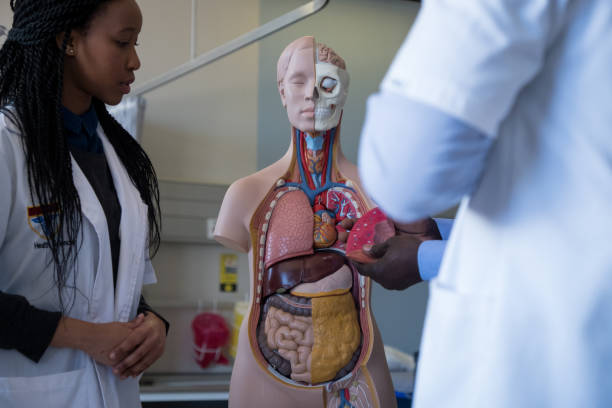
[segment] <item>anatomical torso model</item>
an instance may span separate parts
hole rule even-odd
[[[373,206],[359,187],[357,168],[343,156],[340,147],[340,123],[349,81],[343,60],[326,46],[316,43],[314,37],[302,37],[288,45],[279,58],[277,75],[279,91],[291,124],[290,148],[280,160],[258,172],[234,182],[226,192],[215,230],[215,238],[226,246],[249,253],[251,283],[250,308],[241,328],[237,353],[230,386],[230,407],[394,407],[396,403],[380,336],[370,309],[370,280],[357,274],[345,256],[347,229]]]

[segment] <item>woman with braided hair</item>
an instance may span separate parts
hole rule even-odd
[[[137,377],[162,354],[168,324],[149,308],[140,294],[142,285],[156,281],[150,259],[159,246],[159,192],[154,170],[145,152],[107,112],[105,104],[116,105],[128,92],[140,63],[135,48],[143,19],[135,0],[10,0],[14,15],[13,25],[0,52],[0,407],[140,407]]]

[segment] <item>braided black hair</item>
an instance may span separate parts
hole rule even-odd
[[[10,4],[14,14],[13,25],[0,51],[0,111],[9,117],[19,128],[22,138],[32,202],[41,204],[47,231],[56,231],[47,236],[55,271],[55,280],[62,310],[66,312],[66,306],[63,302],[62,289],[67,286],[73,287],[76,277],[76,270],[70,285],[67,279],[70,269],[75,263],[82,238],[81,227],[82,223],[81,204],[72,176],[71,160],[65,136],[61,112],[64,60],[65,51],[72,30],[84,30],[110,0],[11,0]],[[159,195],[157,180],[152,164],[144,151],[122,126],[111,117],[103,103],[93,97],[93,103],[101,125],[148,208],[150,257],[158,251],[160,240],[160,226]],[[64,32],[64,39],[61,47],[57,47],[56,36]]]

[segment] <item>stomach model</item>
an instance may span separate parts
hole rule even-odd
[[[301,184],[280,178],[259,206],[251,221],[255,283],[248,330],[251,347],[259,364],[269,373],[281,381],[300,387],[318,387],[347,378],[367,362],[372,348],[372,326],[370,310],[370,282],[355,271],[345,257],[346,233],[342,221],[347,218],[358,218],[368,210],[365,200],[352,186],[350,181],[331,182],[314,191]]]

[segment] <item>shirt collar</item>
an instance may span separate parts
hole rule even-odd
[[[75,114],[63,106],[61,108],[65,128],[70,131],[78,135],[84,129],[88,137],[93,137],[97,135],[98,118],[92,103],[87,112],[80,115]]]
[[[69,146],[75,148],[93,153],[103,153],[103,148],[102,143],[97,133],[98,119],[93,104],[86,113],[80,115],[76,115],[63,106],[61,110],[63,119],[64,128]]]

